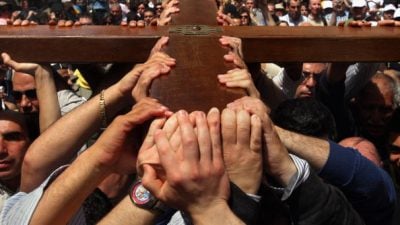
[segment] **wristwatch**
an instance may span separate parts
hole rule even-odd
[[[139,180],[131,187],[129,195],[131,200],[133,204],[140,208],[144,209],[153,210],[157,210],[163,212],[164,212],[169,209],[169,207],[165,205],[153,196],[142,184],[141,180]]]

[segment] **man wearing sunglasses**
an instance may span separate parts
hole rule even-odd
[[[16,193],[19,188],[20,184],[21,169],[26,150],[29,147],[30,141],[24,117],[22,114],[12,111],[0,111],[0,212],[3,207],[4,201],[11,196]]]
[[[36,92],[35,79],[32,75],[26,73],[20,72],[14,72],[12,81],[13,89],[12,94],[15,101],[20,112],[25,113],[37,113],[39,110],[39,102],[37,98]]]

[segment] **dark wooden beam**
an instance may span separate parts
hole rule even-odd
[[[400,28],[393,27],[358,28],[338,27],[215,27],[223,31],[207,35],[214,36],[228,35],[242,37],[245,58],[247,62],[299,61],[400,61]],[[89,26],[66,28],[44,26],[22,27],[0,26],[0,51],[8,52],[16,59],[22,61],[51,62],[143,62],[147,57],[149,51],[157,39],[163,35],[169,35],[169,30],[179,27],[179,25],[167,27],[133,28],[116,26]]]
[[[400,61],[400,27],[365,27],[361,28],[347,27],[240,27],[240,30],[235,27],[224,27],[224,34],[242,38],[243,44],[244,57],[247,62],[267,62],[282,61],[291,62],[295,61],[306,62],[317,61],[321,62],[354,61],[362,61],[366,62],[371,61],[379,62],[390,61]]]
[[[32,62],[134,62],[142,62],[146,60],[151,49],[160,36],[168,35],[168,27],[133,28],[117,26],[101,26],[61,27],[42,25],[44,26],[15,27],[11,26],[0,26],[0,51],[9,53],[15,59],[19,61]]]

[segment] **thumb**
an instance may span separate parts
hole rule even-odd
[[[148,164],[145,164],[141,167],[143,167],[144,175],[143,173],[142,183],[144,187],[148,190],[157,198],[161,200],[159,197],[160,197],[161,188],[163,183],[162,182],[157,176],[156,171],[152,166]]]

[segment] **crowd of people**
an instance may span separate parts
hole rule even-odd
[[[222,0],[216,2],[220,9],[220,13],[227,16],[221,21],[230,25],[279,26],[352,26],[400,26],[400,12],[398,8],[400,4],[397,0],[310,0],[303,1],[299,0],[286,1],[281,0]],[[142,27],[152,25],[164,25],[168,23],[170,14],[177,12],[178,8],[165,4],[158,0],[66,0],[0,0],[0,25],[28,26],[33,24],[66,26],[93,25],[122,25],[134,27]]]
[[[16,62],[9,53],[1,53],[0,81],[0,224],[173,224],[218,224],[383,225],[398,225],[400,221],[400,68],[397,62],[373,63],[244,63],[240,38],[222,36],[219,42],[230,49],[223,59],[235,65],[234,69],[215,76],[215,81],[229,88],[243,88],[248,95],[227,104],[224,109],[211,108],[208,112],[171,111],[163,103],[148,96],[152,80],[167,75],[180,62],[163,52],[169,37],[161,37],[152,49],[146,62],[132,66],[128,64],[83,64]],[[305,2],[290,0],[282,2],[248,0],[218,2],[217,21],[224,25],[313,26],[344,25],[354,26],[397,25],[399,14],[396,1],[328,1],[312,0]],[[35,24],[66,26],[97,24],[136,26],[167,25],[174,14],[179,12],[179,1],[125,1],[77,0],[22,1],[0,1],[1,21],[4,25],[25,26]]]

